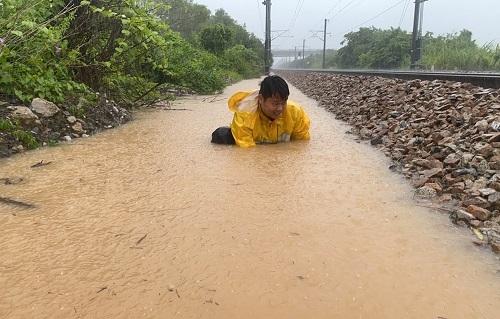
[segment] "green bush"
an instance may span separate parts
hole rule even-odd
[[[241,45],[235,45],[235,46],[225,51],[223,57],[226,64],[227,68],[233,70],[245,78],[258,77],[263,66],[262,64],[262,60],[257,56],[256,52]]]
[[[32,2],[21,0],[1,0],[0,5],[0,93],[17,98],[26,103],[38,96],[59,104],[70,96],[84,96],[96,91],[105,92],[109,97],[127,106],[146,104],[161,98],[160,92],[163,85],[186,87],[201,93],[212,93],[220,90],[239,74],[244,77],[254,76],[260,72],[251,69],[261,67],[258,63],[262,43],[220,10],[212,17],[209,10],[188,0],[127,0],[89,1],[39,0]],[[224,61],[224,52],[238,44],[244,45],[244,50],[240,47],[237,52],[229,51],[230,61]],[[250,60],[250,64],[241,66],[234,55],[240,53]],[[190,40],[185,39],[168,25],[169,21]],[[168,4],[181,6],[172,15]],[[189,20],[193,27],[181,22],[196,16],[199,21]],[[77,115],[83,112],[81,108],[73,107],[71,112]]]
[[[15,130],[12,132],[12,136],[14,137],[21,143],[29,149],[34,149],[40,146],[39,145],[39,144],[35,137],[30,133],[22,130]]]
[[[428,33],[424,38],[424,50],[421,64],[428,69],[432,68],[444,70],[500,70],[500,50],[499,46],[494,47],[490,45],[479,47],[472,38],[472,32],[464,30],[457,34],[450,34],[446,36],[434,37]]]
[[[32,3],[20,0],[3,0],[0,12],[0,35],[3,43],[0,47],[0,91],[6,94],[17,97],[26,103],[35,97],[40,97],[56,102],[62,102],[66,94],[77,91],[83,91],[85,87],[72,80],[68,67],[75,62],[76,55],[72,52],[65,52],[67,43],[64,39],[64,33],[68,28],[74,9],[68,10],[63,7],[64,1],[56,1],[42,0]]]
[[[14,130],[17,126],[8,119],[4,119],[0,118],[0,131],[5,132],[10,132]]]

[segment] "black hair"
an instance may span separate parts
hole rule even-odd
[[[280,96],[284,100],[288,99],[289,94],[289,89],[287,84],[284,79],[276,75],[271,75],[273,76],[268,76],[260,83],[260,87],[259,94],[263,96],[264,99],[266,99],[276,95]]]

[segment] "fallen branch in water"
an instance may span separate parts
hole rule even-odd
[[[100,287],[100,291],[99,289],[96,293],[99,293],[107,289],[109,287],[106,286],[101,288]]]
[[[48,165],[52,163],[51,161],[47,162],[44,163],[44,160],[41,160],[41,161],[31,166],[31,168],[35,168]]]
[[[139,239],[136,243],[136,245],[139,245],[147,236],[147,234],[144,235],[144,236]]]
[[[221,95],[219,94],[217,95],[216,95],[212,97],[207,97],[203,99],[202,98],[202,102],[204,102],[208,101],[210,103],[221,101],[226,99],[225,97],[221,98],[220,97]]]
[[[19,177],[15,178],[0,178],[0,182],[2,182],[6,185],[15,185],[20,183],[25,180],[23,179],[25,178]]]
[[[443,207],[434,206],[430,205],[425,205],[417,204],[416,206],[432,209],[444,211],[450,213],[452,213],[456,211],[456,209],[447,208]]]
[[[4,197],[0,197],[0,202],[11,205],[13,205],[25,208],[35,208],[35,206],[31,204],[27,203],[26,203],[9,198]]]
[[[192,109],[182,108],[165,108],[162,110],[171,111],[193,111]]]

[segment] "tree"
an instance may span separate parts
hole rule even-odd
[[[195,35],[201,31],[209,22],[211,14],[210,10],[205,6],[197,4],[194,4],[192,0],[155,0],[167,5],[167,8],[159,10],[158,16],[172,28],[172,30],[179,32],[181,36],[192,41]]]
[[[409,59],[410,45],[410,35],[406,32],[398,28],[396,29],[383,30],[372,27],[373,28],[362,28],[358,31],[349,33],[344,36],[345,40],[341,43],[346,45],[338,51],[340,66],[344,68],[398,68],[408,63]]]
[[[204,49],[216,54],[220,54],[229,47],[230,47],[233,42],[233,36],[234,34],[232,30],[222,24],[214,24],[216,25],[211,25],[205,28],[201,31],[200,38],[201,43]]]

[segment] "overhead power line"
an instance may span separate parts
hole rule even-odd
[[[327,12],[326,17],[328,17],[338,6],[339,5],[341,4],[342,0],[338,0],[336,4]]]
[[[402,14],[400,18],[399,25],[398,23],[398,28],[400,28],[404,19],[406,15],[407,10],[410,4],[411,0],[407,0],[407,2],[404,7],[403,10]]]
[[[262,33],[264,33],[263,24],[264,24],[263,21],[260,9],[260,4],[261,6],[260,0],[257,0],[257,8],[259,19],[260,24],[259,24],[261,32]]]
[[[303,6],[305,0],[298,0],[297,3],[294,14],[293,15],[290,22],[288,29],[292,29],[294,26],[298,17],[299,16]]]
[[[353,27],[348,30],[343,32],[345,34],[349,32],[374,20],[379,17],[388,12],[402,3],[407,0],[401,0],[399,1],[393,5],[387,8],[381,12],[369,19]]]
[[[356,1],[360,1],[359,2],[358,4],[366,0],[352,0],[343,7],[335,14],[331,17],[332,19],[336,17],[341,13],[343,12],[351,5]]]

